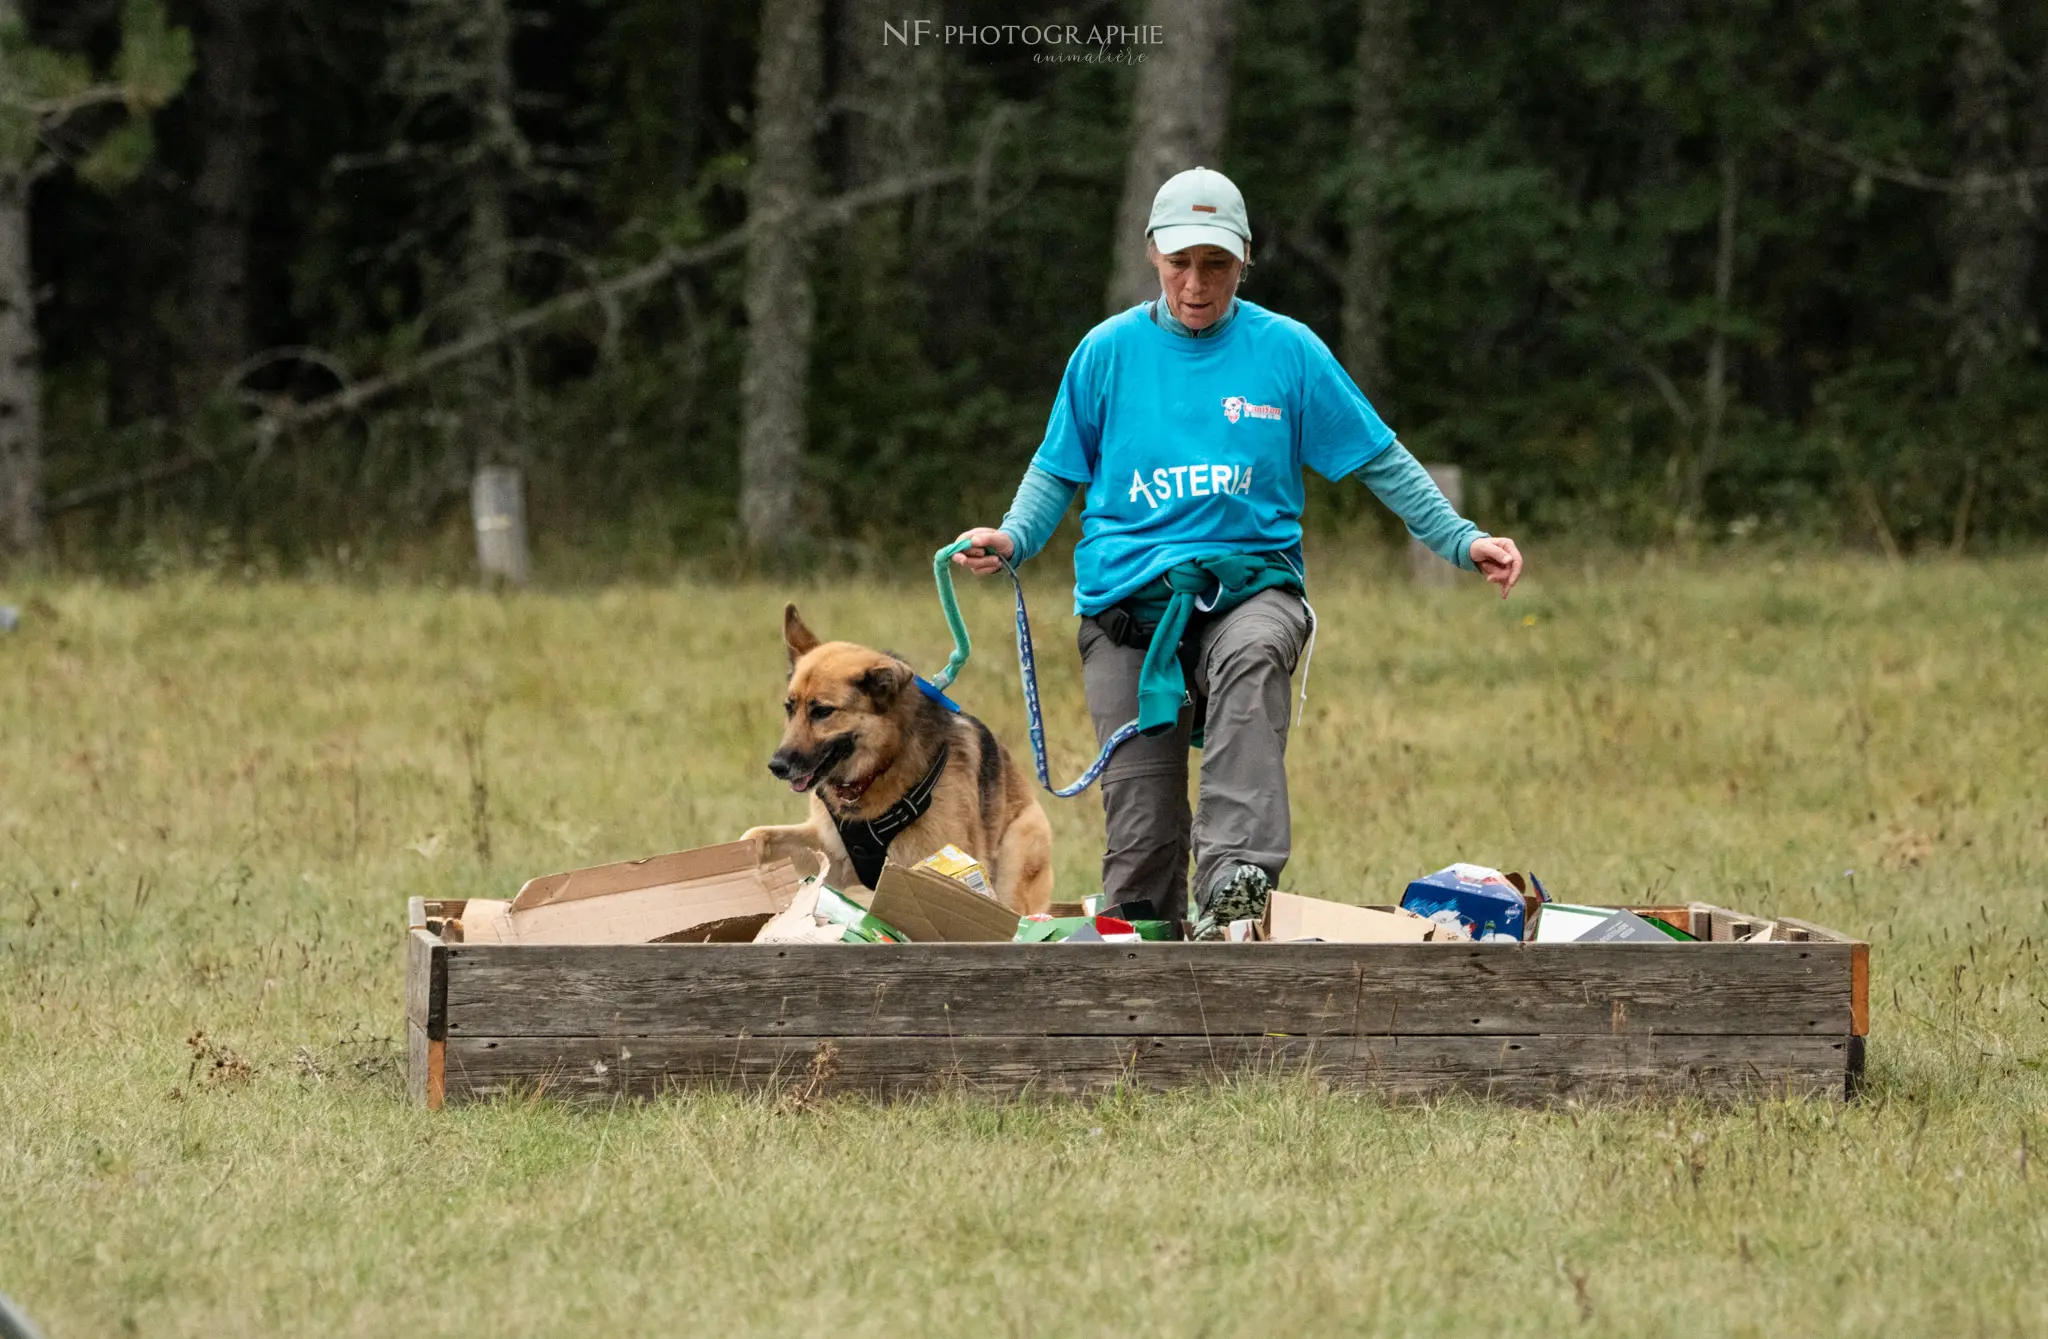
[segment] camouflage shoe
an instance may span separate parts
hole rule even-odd
[[[1204,901],[1192,938],[1198,941],[1224,941],[1232,921],[1244,919],[1262,920],[1266,913],[1271,891],[1271,882],[1264,870],[1250,864],[1241,864],[1214,882]]]

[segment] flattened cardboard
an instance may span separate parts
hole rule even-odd
[[[913,942],[1010,942],[1020,928],[1017,912],[977,894],[956,881],[930,870],[887,864],[879,878],[870,911],[873,916],[903,932]]]
[[[466,943],[610,944],[660,942],[747,942],[794,898],[800,873],[789,859],[762,864],[756,843],[740,842],[546,876],[529,881],[501,913],[474,898],[463,923]]]
[[[1430,941],[1434,925],[1425,919],[1275,891],[1270,898],[1262,935],[1269,942],[1311,939],[1348,943],[1402,942],[1418,943]]]
[[[465,901],[459,916],[444,923],[441,934],[449,942],[488,943],[514,942],[508,924],[511,902],[501,899],[470,898]]]
[[[765,862],[758,842],[739,841],[541,876],[526,881],[511,904],[515,913],[583,899],[658,888],[678,884],[694,884],[708,889],[723,879],[750,886]]]
[[[699,924],[658,937],[650,942],[659,943],[748,943],[753,941],[772,918],[770,913],[763,912],[727,918]]]
[[[1552,902],[1544,906],[1536,919],[1533,942],[1549,944],[1574,942],[1613,916],[1616,908],[1585,906]]]
[[[790,905],[759,930],[753,943],[839,943],[844,941],[846,927],[830,922],[820,924],[816,915],[822,885],[814,880],[806,880],[799,888]]]
[[[1598,943],[1646,943],[1669,944],[1678,942],[1631,911],[1623,909],[1582,933],[1572,942],[1589,944]]]

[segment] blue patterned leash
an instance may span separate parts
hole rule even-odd
[[[1136,718],[1117,729],[1081,776],[1064,788],[1054,787],[1050,778],[1043,714],[1038,690],[1034,652],[1024,594],[1019,576],[1008,560],[996,555],[1015,590],[1015,631],[1020,674],[1037,774],[1042,786],[1057,797],[1070,798],[1083,792],[1102,775],[1115,749],[1139,732]],[[919,682],[931,694],[946,702],[942,691],[952,683],[970,655],[971,643],[958,604],[949,560],[974,545],[964,539],[937,551],[934,558],[934,574],[940,600],[955,646],[944,668],[930,680]]]

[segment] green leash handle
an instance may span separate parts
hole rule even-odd
[[[976,546],[964,539],[941,548],[935,553],[933,563],[935,582],[947,623],[954,640],[954,648],[944,668],[929,679],[934,687],[942,691],[952,683],[967,661],[971,652],[970,638],[958,605],[950,563],[952,557]]]
[[[998,558],[1015,591],[1015,618],[1020,677],[1037,775],[1042,786],[1056,797],[1070,798],[1084,791],[1101,776],[1116,748],[1140,732],[1135,718],[1119,728],[1105,741],[1093,763],[1075,781],[1064,787],[1055,787],[1051,781],[1042,708],[1038,692],[1035,662],[1023,588],[1014,566],[1007,560]],[[950,685],[971,654],[971,641],[958,607],[950,560],[974,545],[963,539],[941,549],[934,556],[935,583],[956,646],[945,667],[928,682],[931,693],[952,710],[960,709],[942,694],[944,688]]]

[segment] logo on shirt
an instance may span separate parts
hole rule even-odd
[[[1242,417],[1280,421],[1283,415],[1280,407],[1249,402],[1243,396],[1229,396],[1221,401],[1226,420],[1234,424]]]

